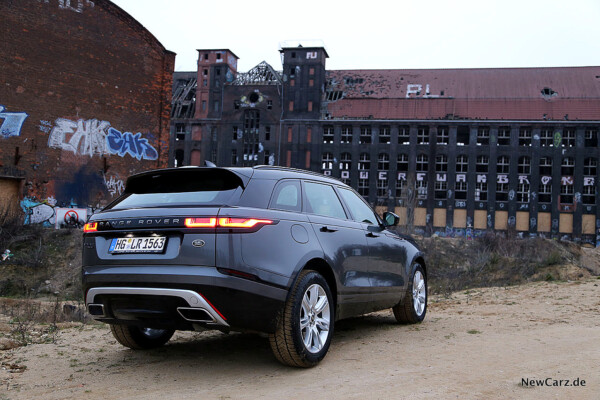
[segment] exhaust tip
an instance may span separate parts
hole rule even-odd
[[[201,308],[194,308],[180,307],[176,309],[182,317],[186,320],[192,322],[205,322],[212,323],[216,322],[214,318],[205,310]]]
[[[93,316],[96,317],[101,317],[105,316],[104,309],[104,305],[102,304],[89,304],[88,307],[88,313]]]

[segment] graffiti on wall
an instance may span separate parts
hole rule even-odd
[[[86,155],[91,157],[95,155],[114,154],[123,157],[127,154],[136,159],[154,160],[158,159],[158,153],[155,149],[141,133],[121,132],[111,126],[110,122],[94,119],[73,121],[68,119],[58,118],[49,132],[48,146],[72,152],[77,155]],[[41,121],[40,130],[48,132],[47,121]]]
[[[4,106],[0,104],[0,117],[1,121],[0,130],[0,135],[2,138],[6,138],[14,136],[20,136],[22,126],[28,116],[28,114],[24,112],[7,112]]]
[[[52,197],[42,201],[38,201],[34,198],[30,197],[26,197],[19,203],[25,215],[24,224],[42,224],[46,226],[52,226],[55,222],[55,212],[56,200]]]
[[[90,0],[57,0],[58,6],[60,9],[64,9],[72,11],[79,13],[83,12],[85,7],[92,8],[95,6],[94,2]],[[38,0],[38,2],[42,2],[46,4],[50,4],[50,0]]]
[[[104,183],[111,197],[118,196],[122,194],[125,188],[123,180],[119,179],[118,175],[114,175],[108,176],[104,175]]]
[[[110,153],[118,155],[122,157],[126,154],[128,154],[132,157],[138,159],[154,160],[158,159],[158,154],[155,148],[149,144],[147,139],[142,137],[139,132],[134,135],[130,132],[126,132],[122,133],[114,128],[109,128],[107,137],[108,149]]]

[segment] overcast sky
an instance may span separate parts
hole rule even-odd
[[[577,66],[600,65],[600,0],[401,0],[391,1],[373,0],[360,2],[321,0],[274,1],[270,0],[239,1],[173,0],[112,0],[145,26],[168,49],[177,53],[176,71],[196,71],[197,49],[231,49],[240,59],[237,70],[244,72],[264,60],[280,71],[279,43],[289,40],[319,40],[324,43],[330,57],[327,62],[327,69],[378,69]]]

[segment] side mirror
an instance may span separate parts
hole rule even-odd
[[[384,212],[383,217],[384,227],[389,227],[398,225],[400,219],[399,216],[393,213],[388,211],[389,212]]]

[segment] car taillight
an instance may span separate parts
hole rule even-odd
[[[206,217],[202,218],[186,218],[185,221],[185,226],[189,228],[199,228],[216,227],[217,225],[217,218],[209,218]]]
[[[86,223],[84,226],[84,233],[95,232],[97,232],[98,228],[98,223],[96,222],[92,222],[94,223]]]
[[[261,219],[247,218],[231,218],[219,218],[218,225],[219,227],[228,228],[253,228],[259,225],[266,225],[274,223],[272,220]]]

